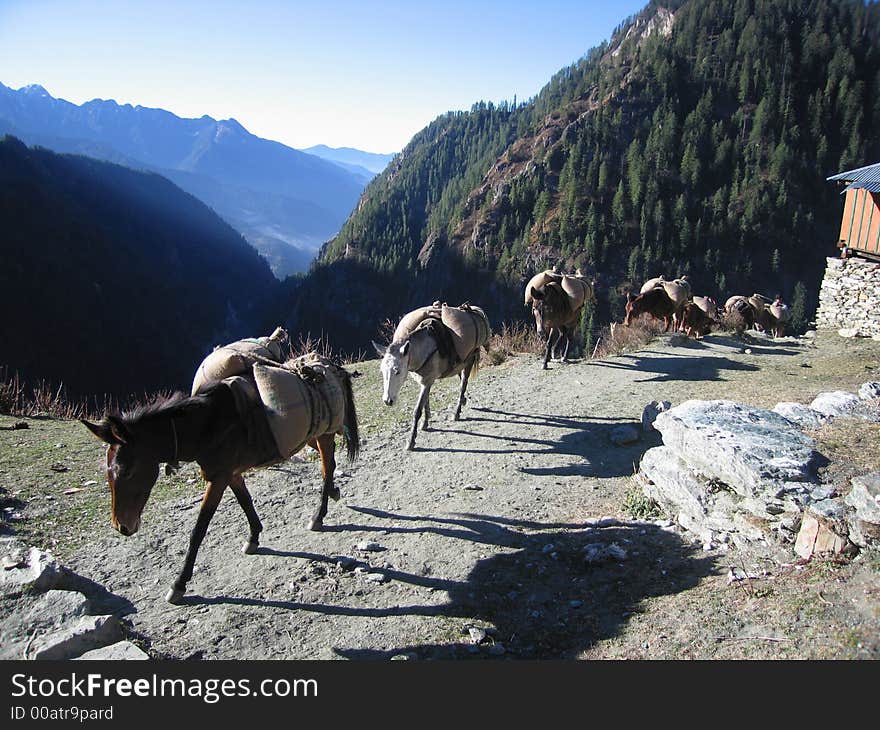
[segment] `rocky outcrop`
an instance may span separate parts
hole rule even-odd
[[[664,445],[645,452],[636,477],[644,492],[684,528],[696,534],[705,543],[732,543],[744,548],[792,549],[805,560],[816,554],[839,553],[880,544],[880,473],[854,478],[848,492],[845,486],[821,484],[816,471],[825,459],[815,451],[813,440],[801,429],[811,429],[840,417],[874,417],[880,409],[876,398],[838,392],[819,395],[810,407],[794,403],[778,404],[773,412],[728,401],[689,401],[657,415],[653,425],[662,434]],[[869,383],[859,389],[863,395],[874,396]]]
[[[112,595],[101,586],[79,576],[58,563],[51,554],[36,547],[27,547],[13,539],[5,539],[0,550],[3,570],[0,576],[3,597],[14,610],[5,614],[0,629],[0,660],[22,659],[51,660],[78,658],[89,652],[113,645],[123,639],[123,630],[117,614],[107,612],[107,597]],[[93,658],[145,658],[129,650],[112,656]],[[80,590],[92,591],[99,596],[95,603]]]
[[[734,542],[742,547],[757,542],[768,545],[792,542],[802,507],[811,501],[811,492],[819,486],[816,472],[820,459],[810,438],[778,413],[723,401],[688,401],[658,415],[653,425],[663,436],[664,445],[647,451],[643,457],[639,472],[644,492],[675,517],[682,526],[695,533],[705,542]]]
[[[880,340],[880,264],[856,257],[846,259],[828,258],[827,265],[820,291],[820,301],[816,320],[817,326],[838,330],[842,336],[869,336]]]

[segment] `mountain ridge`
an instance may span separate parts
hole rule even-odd
[[[276,142],[251,135],[236,119],[216,120],[207,115],[187,120],[166,110],[96,99],[77,105],[51,96],[42,86],[34,85],[15,91],[0,83],[0,121],[5,120],[7,131],[31,144],[40,144],[56,151],[90,155],[138,168],[147,168],[176,178],[175,182],[213,206],[259,250],[263,228],[277,228],[276,239],[294,248],[290,256],[300,264],[284,263],[274,268],[279,278],[304,269],[303,259],[316,253],[321,244],[336,232],[353,208],[366,182],[363,175]],[[315,215],[284,219],[277,216],[277,195],[286,198],[291,207],[311,206]],[[235,191],[247,191],[251,221],[235,201]],[[189,188],[187,174],[201,175],[199,186]]]

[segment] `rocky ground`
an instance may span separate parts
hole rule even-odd
[[[542,372],[538,355],[517,356],[479,372],[460,422],[451,421],[455,383],[437,384],[432,430],[419,433],[416,451],[403,451],[417,388],[409,382],[394,408],[383,407],[377,360],[357,364],[356,397],[365,441],[359,462],[338,465],[342,500],[331,504],[323,533],[305,530],[320,486],[320,464],[311,452],[250,476],[248,482],[265,529],[257,555],[243,555],[239,549],[247,535],[246,522],[232,495],[227,493],[205,540],[183,606],[168,605],[163,597],[180,567],[201,492],[195,465],[170,479],[162,476],[136,536],[124,538],[110,528],[102,465],[104,449],[79,423],[0,417],[0,485],[6,532],[56,554],[98,605],[89,612],[120,615],[124,635],[153,657],[218,659],[567,658],[575,659],[880,658],[880,558],[869,549],[852,558],[775,559],[739,547],[707,545],[654,511],[633,478],[645,450],[662,443],[659,432],[643,433],[640,416],[649,401],[724,398],[767,409],[784,400],[808,403],[823,390],[857,390],[864,381],[880,380],[880,342],[821,332],[815,338],[745,339],[713,334],[700,342],[662,335],[637,352],[596,360],[555,363]],[[880,469],[879,424],[842,420],[808,433],[829,460],[821,479],[844,486],[852,476]],[[21,656],[40,640],[21,619],[42,596],[9,593],[0,607],[5,658]],[[616,446],[611,436],[621,424],[638,428],[637,442]]]

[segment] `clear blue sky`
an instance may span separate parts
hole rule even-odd
[[[534,96],[553,74],[605,40],[622,20],[642,9],[648,0],[537,0],[530,2],[491,0],[399,1],[191,0],[0,0],[0,82],[12,88],[39,83],[53,95],[78,104],[96,98],[167,109],[182,117],[235,118],[254,134],[300,148],[322,143],[334,147],[349,146],[373,152],[400,151],[415,133],[443,112],[469,108],[476,101],[524,100]]]

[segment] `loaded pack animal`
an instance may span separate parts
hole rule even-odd
[[[550,358],[561,350],[560,360],[565,361],[585,304],[594,299],[593,285],[583,278],[579,270],[573,275],[561,274],[553,270],[547,270],[534,275],[527,284],[525,290],[525,305],[531,306],[537,332],[539,337],[546,337],[545,352],[542,368],[547,369]]]
[[[762,310],[758,318],[758,321],[765,331],[769,332],[774,337],[783,337],[785,328],[791,317],[790,309],[782,300],[781,295],[777,295],[772,302]]]
[[[691,288],[687,274],[672,280],[666,280],[662,274],[645,282],[640,290],[640,294],[644,294],[656,289],[663,289],[673,303],[674,307],[672,315],[672,327],[673,331],[683,330],[682,321],[683,310],[691,298]]]
[[[458,375],[460,379],[459,395],[453,420],[459,421],[462,407],[466,402],[466,390],[470,376],[478,370],[481,346],[487,353],[491,330],[488,318],[480,307],[465,303],[458,307],[451,307],[436,301],[432,306],[417,309],[404,316],[399,323],[389,344],[385,346],[373,341],[373,345],[381,359],[380,368],[383,379],[383,402],[390,407],[394,404],[408,374],[419,384],[420,390],[413,416],[411,432],[407,450],[414,450],[419,421],[423,417],[422,430],[429,430],[430,414],[430,390],[436,380]]]
[[[309,524],[311,530],[321,530],[329,498],[338,499],[339,491],[334,484],[336,434],[342,434],[349,460],[356,459],[359,449],[358,424],[349,372],[315,352],[282,364],[245,348],[245,341],[217,350],[205,359],[214,361],[198,371],[191,396],[178,393],[125,413],[109,413],[96,423],[81,421],[91,432],[108,445],[106,459],[111,498],[111,524],[125,537],[137,533],[144,508],[158,477],[160,463],[197,462],[207,485],[182,568],[165,599],[180,604],[193,573],[197,554],[226,487],[230,488],[245,514],[251,531],[242,551],[248,554],[257,552],[262,525],[243,477],[246,471],[282,462],[308,444],[320,453],[323,481],[320,503]],[[219,372],[215,365],[227,354],[227,372],[245,363],[246,371],[219,379],[203,379],[204,372]],[[241,358],[236,364],[231,354]]]
[[[693,296],[681,312],[681,330],[689,337],[699,338],[711,332],[718,321],[718,308],[713,298],[702,296]]]
[[[653,317],[664,321],[664,331],[669,331],[672,324],[677,305],[670,297],[662,286],[649,290],[634,297],[628,291],[625,307],[625,313],[624,326],[631,326],[632,321],[645,313]]]
[[[725,315],[728,320],[736,331],[740,334],[746,329],[750,329],[754,327],[760,312],[759,310],[751,299],[741,295],[735,295],[728,298],[724,306]]]

